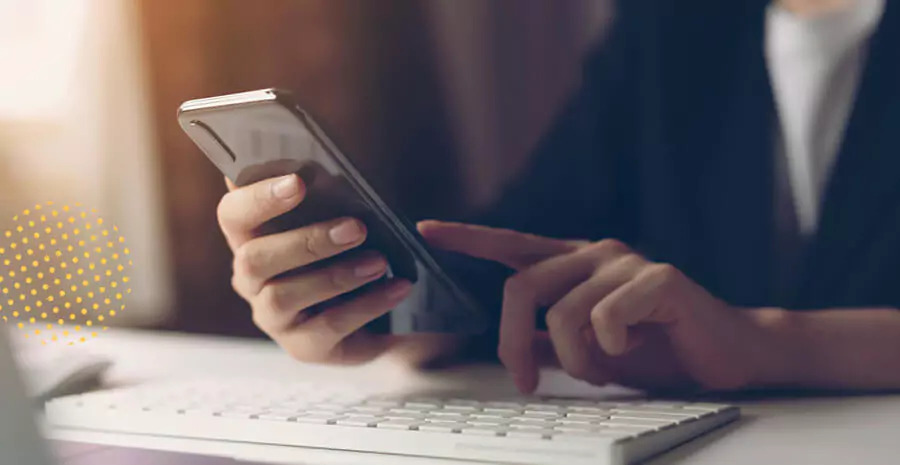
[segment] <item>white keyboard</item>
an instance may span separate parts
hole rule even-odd
[[[207,380],[146,385],[61,398],[46,404],[47,419],[52,427],[145,435],[220,440],[313,448],[515,464],[602,464],[617,465],[634,463],[660,453],[739,417],[738,408],[719,404],[646,401],[619,402],[578,399],[509,397],[505,398],[395,396],[365,394],[309,384],[260,381]]]

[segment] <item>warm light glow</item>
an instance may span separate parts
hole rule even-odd
[[[67,90],[78,62],[79,45],[83,36],[87,10],[93,2],[49,0],[0,0],[0,70],[0,119],[41,120],[55,117],[54,113],[64,106],[68,95]]]

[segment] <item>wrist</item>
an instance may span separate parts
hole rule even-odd
[[[751,374],[747,388],[793,387],[802,383],[803,373],[810,368],[810,361],[806,360],[800,349],[802,346],[797,339],[798,329],[802,322],[803,314],[779,308],[760,308],[749,310],[749,317],[760,337],[757,347],[750,348],[751,354]]]

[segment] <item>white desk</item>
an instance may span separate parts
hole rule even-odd
[[[742,406],[743,420],[683,446],[652,461],[652,465],[673,464],[709,465],[810,464],[827,465],[900,463],[900,395],[865,397],[829,398],[731,402]],[[142,332],[110,330],[89,345],[90,350],[110,357],[116,362],[106,381],[112,385],[164,378],[204,375],[219,376],[279,376],[328,382],[359,383],[402,391],[426,389],[490,389],[502,393],[513,393],[513,387],[500,369],[492,367],[475,367],[425,374],[412,372],[386,359],[358,369],[310,366],[293,362],[273,344],[265,342]],[[602,391],[570,380],[557,371],[544,375],[540,392],[566,395],[595,394]],[[217,445],[174,441],[166,447],[185,448],[191,451],[223,452]],[[339,452],[318,457],[309,463],[361,463],[359,456],[343,461]],[[129,446],[126,442],[98,437],[80,437],[85,439]],[[370,463],[421,463],[417,460],[382,459]],[[273,448],[273,456],[277,456],[279,448]]]

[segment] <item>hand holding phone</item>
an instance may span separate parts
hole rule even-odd
[[[377,333],[404,334],[419,332],[477,332],[483,325],[482,316],[468,296],[449,278],[411,225],[389,209],[315,123],[281,91],[268,90],[187,102],[178,115],[182,127],[229,180],[231,192],[223,198],[218,212],[221,226],[235,255],[234,287],[254,308],[254,322],[298,358],[315,361],[339,354],[342,361],[360,361],[398,338],[380,337]],[[388,313],[406,299],[412,302],[402,310]]]
[[[241,188],[234,188],[224,196],[219,208],[220,224],[235,254],[233,287],[252,306],[254,323],[280,344],[295,358],[309,362],[361,362],[379,354],[386,348],[377,334],[358,331],[396,307],[411,292],[411,282],[401,279],[385,280],[350,299],[329,306],[327,310],[316,312],[314,308],[323,305],[337,297],[381,279],[388,269],[384,256],[372,251],[361,253],[353,252],[366,238],[366,227],[356,219],[340,218],[313,224],[278,233],[265,235],[257,232],[267,222],[297,207],[304,199],[306,187],[297,175],[290,175],[258,182]],[[344,254],[340,261],[332,258]]]

